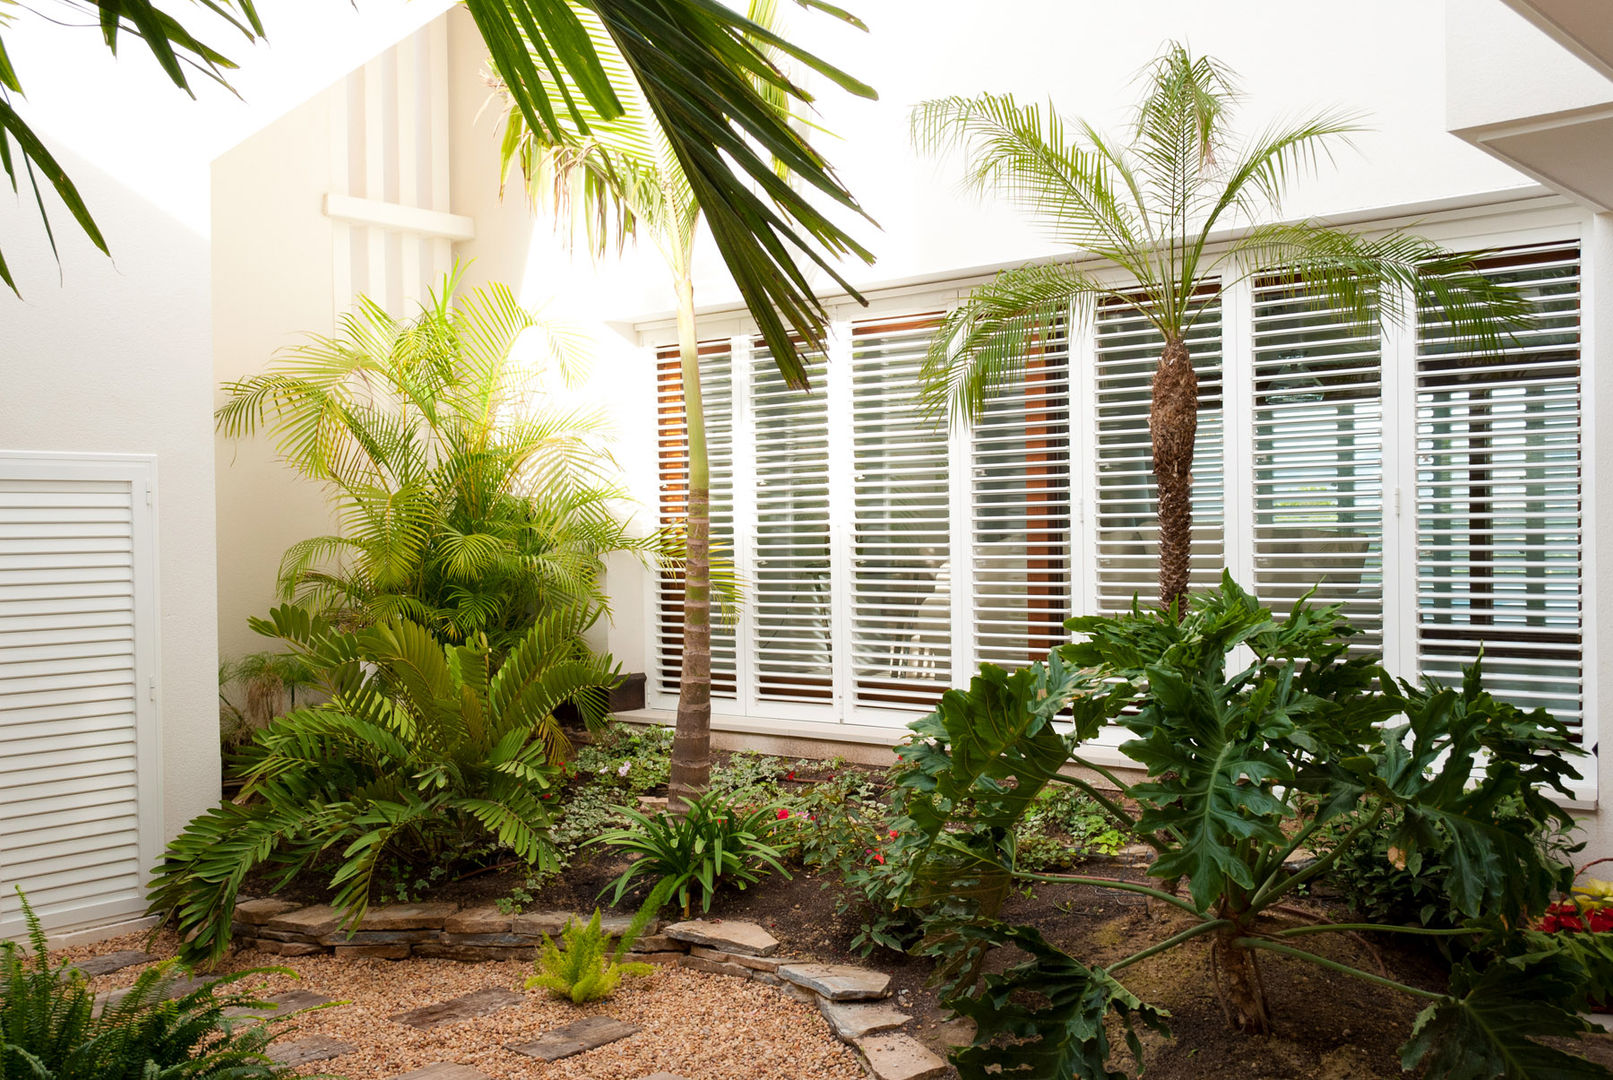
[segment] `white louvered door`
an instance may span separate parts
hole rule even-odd
[[[146,873],[155,861],[159,839],[154,663],[153,537],[149,498],[153,465],[145,459],[98,459],[0,454],[0,938],[15,936],[24,929],[15,889],[20,886],[47,928],[64,928],[142,914]]]

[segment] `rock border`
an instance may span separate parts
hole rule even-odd
[[[762,927],[750,922],[700,919],[664,926],[652,921],[625,960],[671,965],[760,982],[820,1007],[835,1037],[857,1050],[876,1080],[929,1080],[945,1075],[948,1065],[915,1038],[891,1031],[910,1018],[882,1001],[889,996],[889,975],[847,965],[822,965],[808,958],[776,957],[780,943]],[[301,905],[274,898],[243,900],[236,905],[232,930],[236,946],[289,956],[328,954],[338,958],[403,959],[412,956],[474,962],[536,959],[545,933],[555,940],[568,919],[586,919],[573,912],[545,911],[504,914],[492,905],[463,908],[451,903],[397,904],[370,909],[355,928],[341,928],[337,913],[327,905]],[[624,933],[632,919],[627,916],[603,916],[600,925],[614,937]],[[869,1008],[866,1023],[854,1022],[848,1011]]]

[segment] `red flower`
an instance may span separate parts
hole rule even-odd
[[[777,820],[784,820],[790,817],[790,810],[781,807],[777,812]]]
[[[889,837],[893,839],[898,837],[899,834],[897,830],[893,829],[889,831]]]
[[[878,863],[882,865],[886,862],[883,854],[876,853],[874,856],[874,860]]]
[[[787,774],[786,779],[789,781],[796,781],[796,774],[794,770],[792,770]]]

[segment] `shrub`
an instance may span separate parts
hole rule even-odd
[[[1066,626],[1087,638],[1013,674],[987,664],[966,691],[950,690],[905,745],[903,843],[915,850],[906,901],[918,907],[968,898],[976,914],[932,924],[930,945],[964,971],[993,947],[1016,946],[1029,960],[987,978],[978,992],[966,976],[950,1002],[979,1025],[976,1043],[954,1055],[961,1074],[970,1080],[1053,1060],[1062,1063],[1047,1076],[1106,1076],[1106,1014],[1113,1011],[1127,1032],[1134,1023],[1163,1026],[1163,1014],[1134,997],[1115,976],[1134,963],[1198,937],[1209,938],[1216,991],[1236,1027],[1267,1031],[1270,1017],[1256,958],[1264,952],[1315,963],[1427,1001],[1402,1060],[1432,1079],[1603,1075],[1587,1063],[1532,1036],[1573,1034],[1585,1027],[1572,1012],[1578,994],[1562,958],[1520,952],[1495,965],[1476,952],[1455,964],[1446,993],[1427,992],[1304,950],[1306,935],[1359,931],[1360,924],[1284,924],[1274,909],[1398,813],[1390,842],[1398,852],[1444,863],[1450,904],[1465,924],[1454,930],[1382,926],[1384,932],[1471,936],[1527,923],[1573,875],[1539,839],[1573,824],[1547,793],[1568,794],[1569,758],[1579,753],[1563,725],[1540,710],[1528,714],[1484,692],[1478,664],[1467,670],[1460,689],[1398,683],[1372,659],[1348,654],[1349,629],[1335,609],[1298,604],[1286,619],[1276,619],[1227,577],[1180,618],[1160,612],[1071,619]],[[1191,926],[1104,968],[1088,968],[1029,929],[997,923],[993,915],[1015,878],[1083,883],[1147,895],[1190,916]],[[1167,887],[1071,874],[1030,874],[1018,865],[1014,832],[1049,783],[1079,788],[1103,807],[1118,828],[1159,853],[1147,872]],[[1121,749],[1146,769],[1147,779],[1129,785],[1082,755],[1083,746],[1111,725],[1131,732]],[[1332,821],[1346,826],[1332,851],[1294,873],[1287,860]],[[1124,796],[1117,800],[1060,770],[1067,762],[1107,777]],[[1226,657],[1236,648],[1246,658],[1229,674]],[[1069,708],[1069,736],[1054,725]]]
[[[642,934],[649,921],[665,902],[670,890],[663,885],[652,891],[611,953],[607,955],[610,937],[601,927],[601,911],[596,907],[589,922],[581,925],[573,918],[562,929],[563,950],[544,934],[536,973],[525,981],[526,989],[544,988],[554,996],[580,1004],[607,998],[615,991],[624,976],[646,976],[654,970],[653,965],[641,962],[624,962],[623,958]]]
[[[593,842],[607,844],[625,854],[638,856],[615,882],[612,904],[619,903],[626,891],[641,877],[666,885],[668,899],[675,897],[686,917],[691,913],[693,897],[698,893],[702,911],[707,911],[718,888],[726,882],[742,890],[773,870],[788,878],[780,850],[771,842],[782,811],[773,807],[745,808],[718,793],[708,793],[691,802],[682,819],[663,813],[651,816],[626,808],[623,812],[633,825],[604,833]]]
[[[495,843],[541,869],[552,869],[556,855],[547,835],[552,819],[543,799],[553,763],[567,747],[552,713],[562,701],[578,701],[591,715],[602,714],[605,690],[619,675],[609,660],[589,656],[579,640],[597,613],[581,608],[562,609],[537,621],[495,672],[487,644],[442,646],[426,629],[406,621],[349,632],[338,631],[299,608],[276,608],[270,626],[319,669],[328,700],[273,721],[244,753],[243,795],[194,819],[169,846],[151,891],[151,909],[175,919],[186,957],[219,958],[228,946],[231,914],[242,879],[255,867],[268,865],[282,884],[331,851],[340,859],[330,880],[349,925],[362,918],[379,868],[400,864],[413,869],[451,863],[468,849]]]
[[[219,993],[220,988],[265,971],[247,971],[229,975],[170,1000],[163,1000],[172,983],[186,972],[172,960],[144,970],[121,1001],[95,1016],[95,998],[80,971],[52,961],[37,917],[24,899],[22,905],[33,957],[24,960],[24,949],[13,942],[0,942],[0,1077],[36,1080],[254,1080],[292,1075],[292,1069],[274,1064],[263,1052],[286,1018],[276,1015],[268,1022],[245,1024],[231,1019],[230,1009],[268,1014],[275,1007],[249,994]]]

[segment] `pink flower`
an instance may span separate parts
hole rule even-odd
[[[783,820],[787,819],[791,816],[789,810],[781,807],[777,812],[777,820]]]

